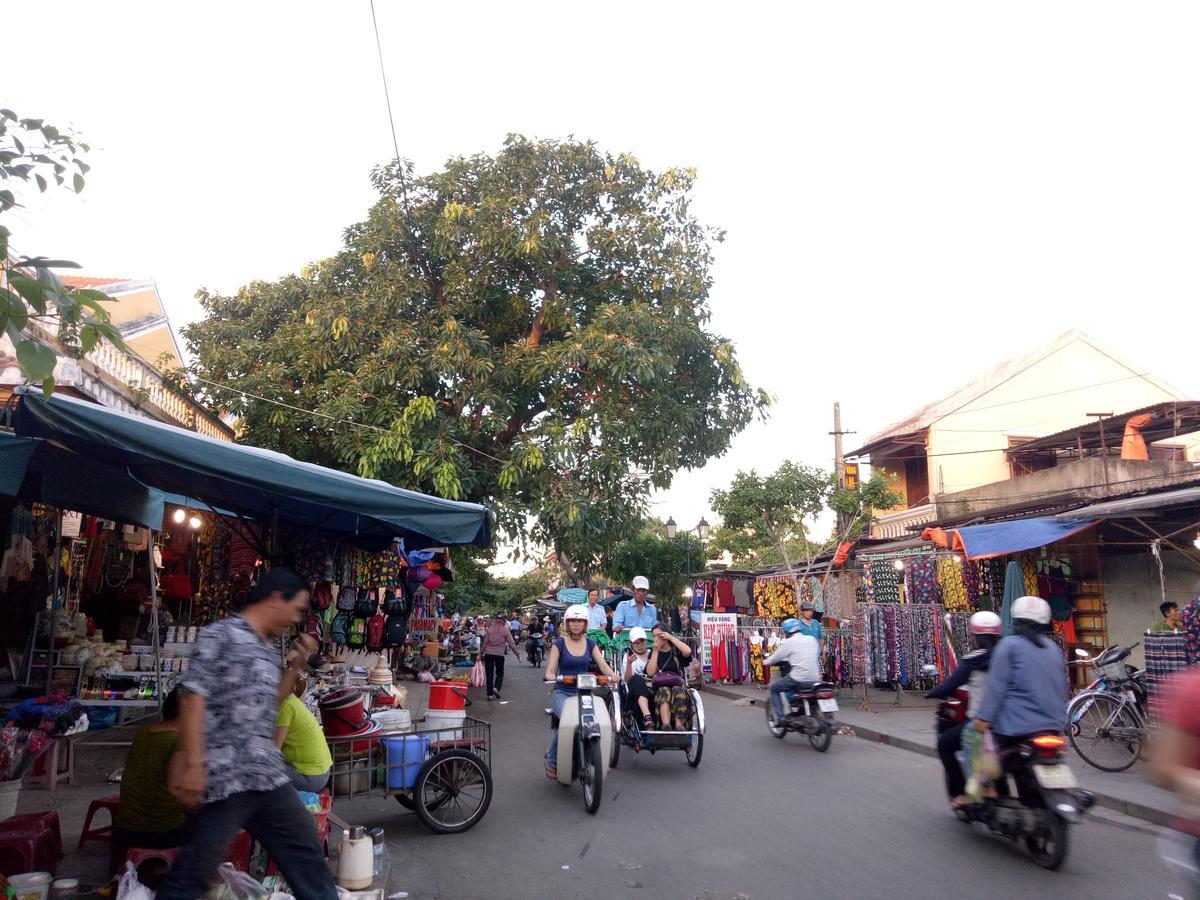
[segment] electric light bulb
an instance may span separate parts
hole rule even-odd
[[[902,571],[905,567],[904,561],[898,558],[894,560],[893,566],[899,571]]]
[[[961,554],[952,554],[952,560],[956,563],[960,563],[964,560]]]
[[[199,530],[203,523],[199,516],[193,515],[189,520],[189,525],[192,530]]]
[[[173,519],[175,523],[180,524],[184,522],[186,515],[185,511],[182,509],[176,509],[173,515]]]

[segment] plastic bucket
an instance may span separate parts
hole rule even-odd
[[[408,710],[398,709],[387,709],[373,713],[372,717],[386,733],[399,733],[410,732],[412,728],[411,714]]]
[[[388,789],[411,789],[415,782],[418,772],[428,753],[430,743],[429,736],[425,734],[414,734],[382,739],[387,769],[386,784]]]
[[[431,683],[427,707],[429,711],[464,711],[467,692],[466,685],[455,682],[438,681]]]
[[[13,875],[8,877],[8,883],[12,900],[45,900],[48,896],[53,877],[47,872],[34,872],[32,873]]]
[[[460,740],[464,737],[462,727],[465,720],[465,711],[440,711],[430,709],[426,714],[423,732],[427,733],[431,741],[443,741]]]
[[[327,736],[332,737],[346,736],[360,732],[369,722],[365,714],[365,698],[361,691],[351,689],[335,693],[320,701],[318,705],[324,730]]]

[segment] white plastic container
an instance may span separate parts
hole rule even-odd
[[[424,726],[419,730],[424,733],[428,733],[431,741],[439,741],[460,740],[464,737],[462,727],[465,720],[465,711],[450,711],[428,710],[426,713]]]
[[[15,816],[22,784],[20,780],[14,781],[0,781],[0,821]]]
[[[8,876],[8,884],[12,894],[13,900],[47,900],[52,882],[52,876],[44,871]]]

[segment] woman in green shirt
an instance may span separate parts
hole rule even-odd
[[[122,776],[119,805],[114,817],[111,843],[114,868],[119,867],[130,848],[166,849],[180,847],[187,841],[187,816],[168,790],[172,771],[182,765],[177,727],[178,709],[178,691],[173,691],[163,702],[163,721],[145,726],[135,735]]]
[[[320,724],[304,704],[302,699],[307,691],[307,682],[301,676],[297,680],[293,693],[281,703],[277,717],[275,743],[281,750],[293,785],[297,790],[318,793],[328,785],[332,766],[332,759],[326,739]]]

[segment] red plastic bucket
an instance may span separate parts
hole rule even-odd
[[[365,712],[365,699],[361,691],[355,690],[338,691],[321,700],[319,704],[323,728],[327,737],[337,737],[359,733],[371,723]]]
[[[467,694],[467,686],[458,682],[431,682],[427,709],[431,710],[454,711],[464,711]]]

